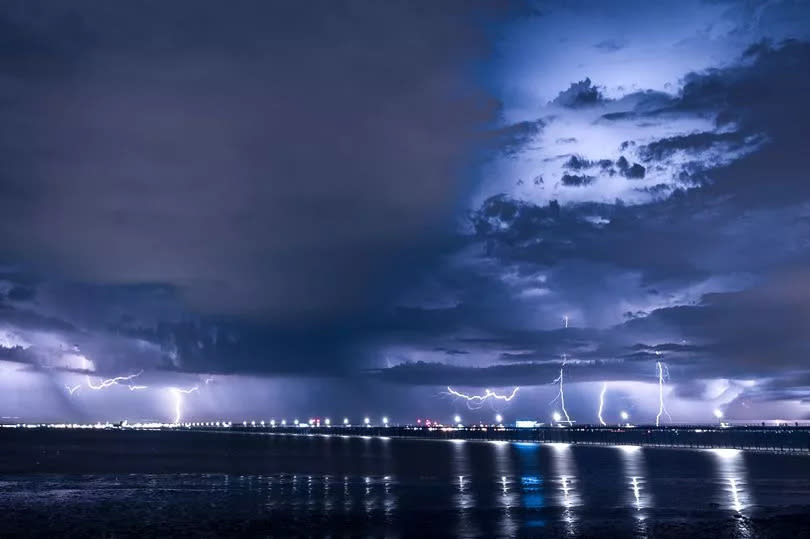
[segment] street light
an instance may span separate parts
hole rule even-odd
[[[331,421],[329,420],[331,419],[327,418],[324,421],[324,422],[326,426],[330,426]]]
[[[344,418],[343,420],[343,424],[346,425],[350,424],[349,423],[349,419],[348,418]]]
[[[384,426],[387,426],[388,424],[388,419],[385,415],[382,419],[382,422]]]
[[[367,417],[365,417],[364,419],[364,423],[367,427],[370,423],[370,419]]]

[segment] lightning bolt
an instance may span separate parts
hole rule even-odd
[[[665,413],[671,422],[672,419],[669,413],[666,409],[664,403],[664,397],[663,393],[664,389],[664,367],[661,361],[656,363],[657,367],[658,374],[659,390],[659,409],[656,418],[656,426],[659,426],[661,416]]]
[[[605,382],[602,387],[600,394],[599,406],[598,413],[598,417],[599,421],[602,426],[607,426],[603,419],[602,415],[604,404],[604,400],[605,394],[607,390],[607,383]]]
[[[569,327],[569,317],[568,315],[564,315],[563,318],[564,323],[564,327],[567,328]]]
[[[89,373],[86,377],[86,383],[89,388],[95,390],[99,390],[104,389],[113,385],[117,385],[120,382],[128,381],[133,379],[141,375],[143,372],[142,370],[137,373],[131,375],[125,376],[121,376],[103,380],[98,384],[94,384],[91,379]]]
[[[469,409],[479,409],[487,400],[492,399],[509,402],[515,397],[520,387],[515,387],[509,395],[500,395],[494,392],[489,389],[485,389],[484,395],[468,395],[457,391],[448,386],[446,394],[448,394],[465,400]]]
[[[568,422],[570,427],[572,422],[567,411],[565,407],[564,394],[564,387],[563,383],[564,375],[564,367],[566,363],[567,359],[566,355],[564,354],[559,376],[551,383],[559,383],[559,391],[557,396],[552,401],[552,403],[559,399],[561,406],[563,412],[566,418],[566,422]]]
[[[180,421],[182,413],[183,394],[189,394],[198,390],[198,386],[193,386],[193,387],[185,389],[174,387],[169,388],[169,390],[172,395],[174,399],[174,406],[175,414],[173,423],[177,425]]]
[[[78,390],[81,388],[81,385],[76,385],[72,387],[66,384],[65,387],[69,393],[71,395],[72,395]]]
[[[148,386],[141,385],[129,384],[128,387],[130,391],[143,390],[148,388]]]

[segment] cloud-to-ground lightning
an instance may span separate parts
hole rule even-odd
[[[66,384],[65,387],[69,393],[71,395],[72,395],[81,388],[81,385],[70,386]]]
[[[169,388],[169,390],[172,395],[174,399],[174,408],[175,414],[173,423],[178,424],[182,416],[182,410],[183,394],[189,394],[198,390],[198,386],[193,386],[193,387],[185,389],[174,387]]]
[[[664,367],[661,361],[656,363],[657,367],[658,374],[659,392],[659,408],[658,412],[656,416],[656,426],[659,426],[661,416],[665,413],[670,420],[672,419],[665,407],[664,402]]]
[[[551,383],[559,383],[559,391],[557,396],[552,401],[552,403],[559,399],[562,410],[568,424],[571,426],[572,422],[568,413],[565,406],[564,393],[564,386],[563,382],[564,376],[564,369],[566,362],[566,357],[564,354],[559,376]]]
[[[569,317],[568,315],[564,315],[563,317],[564,327],[567,328],[569,327]]]
[[[482,395],[470,395],[463,393],[457,391],[448,386],[447,389],[447,394],[464,399],[469,409],[479,409],[487,401],[491,399],[498,400],[505,402],[510,402],[516,395],[520,387],[515,387],[509,395],[500,395],[489,389],[485,389],[485,393]]]
[[[605,382],[602,387],[599,398],[598,418],[601,425],[606,427],[606,424],[602,416],[604,405],[604,398],[606,393],[607,387],[607,383]]]

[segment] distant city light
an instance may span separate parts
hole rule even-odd
[[[384,416],[382,419],[382,423],[385,425],[389,424],[388,423],[388,418]]]
[[[329,426],[331,422],[329,418],[326,418],[324,421],[325,425]]]
[[[625,411],[621,411],[620,415],[622,419],[623,420],[625,421],[629,419],[629,414]]]
[[[454,418],[454,423],[458,424],[461,423],[461,417],[459,415],[455,415]]]
[[[364,418],[364,423],[365,425],[369,425],[370,423],[370,419],[367,417]]]
[[[343,420],[343,424],[346,425],[350,424],[349,423],[349,419],[348,418],[344,418]]]
[[[500,414],[496,414],[495,419],[496,423],[502,423],[503,419],[502,415]]]
[[[556,422],[560,422],[562,418],[561,414],[559,412],[555,411],[552,416],[554,421]]]

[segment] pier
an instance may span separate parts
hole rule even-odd
[[[262,432],[283,435],[318,435],[392,437],[446,440],[471,440],[576,444],[587,445],[623,445],[680,448],[712,448],[785,452],[810,454],[810,426],[731,426],[727,427],[700,425],[666,426],[634,426],[630,427],[610,426],[538,427],[530,428],[519,428],[503,426],[429,427],[417,426],[314,426],[303,424],[296,426],[256,426],[232,423],[228,428],[210,427],[214,430],[224,430],[249,433]]]

